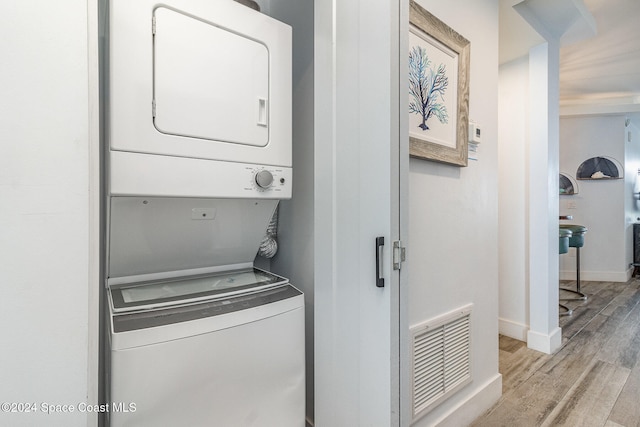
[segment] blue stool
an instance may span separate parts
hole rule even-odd
[[[569,239],[569,247],[576,247],[576,279],[577,283],[576,290],[561,288],[562,290],[576,294],[578,298],[562,298],[563,301],[580,300],[586,300],[587,296],[581,292],[580,267],[580,248],[584,246],[585,238],[584,236],[588,229],[585,226],[572,224],[563,224],[559,226],[561,230],[563,229],[571,231],[571,236]]]
[[[570,244],[569,242],[572,235],[572,232],[568,229],[559,228],[559,254],[564,254],[568,252]],[[567,316],[572,315],[573,310],[565,305],[560,303],[559,307],[564,310],[558,314],[562,316]]]

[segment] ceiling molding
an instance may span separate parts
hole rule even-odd
[[[548,42],[559,41],[561,45],[578,42],[595,36],[597,32],[595,19],[589,11],[582,0],[524,0],[512,7]]]
[[[530,49],[546,41],[553,42],[559,42],[560,46],[572,44],[593,37],[596,33],[596,21],[582,0],[500,0],[500,64],[528,55]]]
[[[606,115],[640,113],[640,94],[635,95],[612,97],[600,97],[594,96],[565,100],[560,101],[560,116]]]

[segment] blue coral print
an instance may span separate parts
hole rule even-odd
[[[449,80],[446,74],[446,65],[440,64],[437,69],[431,68],[431,63],[425,49],[419,46],[414,46],[409,55],[409,91],[410,95],[409,112],[420,115],[422,120],[418,126],[424,131],[429,129],[427,122],[432,117],[436,117],[440,122],[444,124],[448,123],[448,115],[446,107],[444,104],[444,95],[448,86]]]

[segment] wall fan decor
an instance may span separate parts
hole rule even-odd
[[[619,161],[612,158],[602,156],[604,157],[593,157],[584,161],[579,167],[576,174],[577,180],[596,180],[619,179],[623,178],[623,169]]]
[[[568,174],[560,173],[559,176],[559,195],[571,195],[578,194],[579,190],[578,185],[574,178]]]

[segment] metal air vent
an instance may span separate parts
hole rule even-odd
[[[430,411],[440,402],[445,399],[471,381],[470,356],[470,342],[471,314],[472,304],[418,325],[411,328],[412,344],[412,415],[415,420]]]

